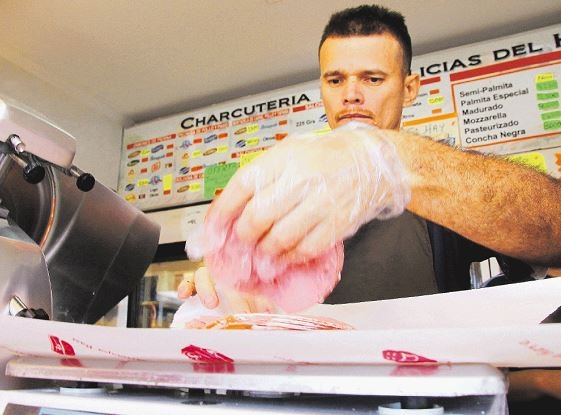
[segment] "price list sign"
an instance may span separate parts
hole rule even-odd
[[[503,64],[494,65],[477,70],[467,71],[452,75],[454,101],[459,120],[459,128],[462,147],[475,148],[554,135],[561,132],[561,117],[559,80],[561,80],[561,51],[517,60]]]

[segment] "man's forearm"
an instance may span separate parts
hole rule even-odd
[[[412,188],[412,198],[407,209],[427,219],[440,224],[480,244],[497,251],[532,263],[550,266],[561,266],[561,185],[559,181],[528,168],[496,157],[487,157],[475,152],[463,151],[437,143],[427,138],[404,132],[386,131],[393,138],[400,156],[408,171]]]

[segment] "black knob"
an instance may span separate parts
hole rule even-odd
[[[42,308],[37,309],[29,308],[30,309],[25,308],[15,315],[21,317],[31,318],[45,320],[49,320],[49,317],[45,310],[41,309]]]
[[[87,192],[91,190],[94,187],[95,183],[95,179],[92,174],[86,173],[82,173],[77,179],[76,184],[78,188],[82,191]]]
[[[28,163],[23,169],[23,173],[24,179],[28,182],[32,184],[36,184],[42,181],[45,176],[45,169],[40,165],[33,163]]]
[[[49,320],[49,317],[45,310],[41,308],[37,309],[29,308],[27,306],[21,299],[21,298],[15,295],[10,300],[8,304],[8,311],[10,315],[21,317],[32,318],[36,319]]]

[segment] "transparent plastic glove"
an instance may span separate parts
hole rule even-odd
[[[273,257],[288,256],[300,261],[316,257],[355,233],[361,225],[375,218],[384,219],[401,214],[409,201],[411,193],[405,169],[390,138],[381,130],[358,123],[350,123],[329,133],[320,135],[308,134],[290,136],[236,173],[208,213],[209,222],[213,224],[217,235],[223,234],[229,223],[235,222],[234,231],[241,242],[250,246],[256,244],[258,249]],[[224,239],[217,238],[216,244],[224,243]]]
[[[360,124],[350,124],[327,135],[293,135],[236,173],[219,198],[215,199],[208,211],[200,241],[193,243],[192,255],[204,255],[205,263],[211,274],[225,285],[241,291],[265,296],[286,312],[296,312],[322,302],[338,282],[343,263],[343,240],[355,233],[362,224],[374,218],[388,218],[402,213],[410,198],[410,191],[405,170],[392,143],[382,131]]]

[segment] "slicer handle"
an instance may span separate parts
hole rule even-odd
[[[95,179],[93,175],[89,173],[84,172],[77,167],[73,165],[68,171],[70,175],[77,178],[76,183],[77,186],[81,191],[86,192],[90,191],[94,187],[95,183]]]
[[[23,170],[23,177],[27,182],[32,184],[36,184],[40,182],[44,179],[45,175],[45,171],[44,167],[39,164],[30,154],[26,160],[21,158],[20,154],[10,153],[9,155],[11,159],[15,161]]]
[[[37,157],[30,153],[26,153],[26,145],[17,134],[10,134],[6,141],[10,146],[12,150],[9,154],[14,161],[23,168],[23,175],[25,180],[32,184],[36,184],[42,181],[45,176],[45,171],[44,167],[40,165]],[[43,159],[42,162],[52,166],[77,179],[76,184],[79,190],[86,192],[90,191],[95,186],[95,178],[89,173],[84,172],[74,165],[67,169],[62,166],[53,163]]]
[[[45,175],[45,171],[44,167],[38,164],[30,162],[23,169],[23,174],[24,178],[27,182],[32,184],[36,184],[40,182],[44,179]]]

